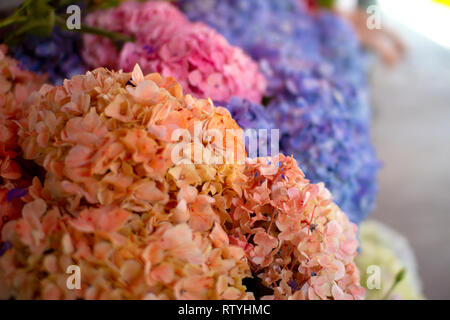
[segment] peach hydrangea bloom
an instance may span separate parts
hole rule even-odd
[[[239,299],[252,298],[241,284],[241,279],[249,274],[243,250],[235,246],[231,246],[219,241],[211,242],[217,231],[203,232],[194,231],[187,223],[173,224],[169,220],[161,221],[150,211],[140,216],[115,205],[85,209],[75,218],[66,214],[55,205],[51,205],[39,197],[24,206],[21,219],[9,222],[3,230],[3,238],[14,246],[0,258],[0,298],[14,297],[20,299],[176,299]],[[68,290],[66,283],[68,276],[65,271],[69,265],[79,266],[81,273],[81,289]]]
[[[155,73],[144,76],[137,65],[133,73],[111,72],[104,69],[98,69],[65,81],[62,86],[43,85],[36,103],[31,105],[26,119],[19,133],[25,159],[33,160],[47,171],[45,187],[52,197],[65,202],[72,213],[84,202],[97,205],[107,205],[119,201],[122,207],[138,212],[143,212],[166,205],[171,200],[168,194],[171,180],[180,188],[186,185],[198,186],[217,174],[222,182],[234,176],[229,172],[239,170],[235,165],[227,164],[227,155],[222,151],[232,147],[236,148],[236,154],[245,154],[241,130],[225,108],[214,108],[212,101],[195,99],[189,95],[183,96],[181,87],[172,77],[165,78]],[[180,143],[171,139],[175,130],[183,130],[198,142],[196,146],[202,148],[199,152],[204,155],[223,155],[222,166],[216,168],[200,165],[174,166],[172,151]],[[219,131],[223,137],[223,142],[207,143],[207,131],[212,128]],[[235,144],[227,139],[226,129],[241,131]],[[195,126],[200,127],[200,137],[195,137]]]
[[[201,128],[208,129],[213,123],[216,130],[240,129],[224,108],[215,108],[209,100],[197,100],[189,95],[183,96],[180,85],[171,78],[165,78],[157,74],[144,75],[137,66],[132,74],[98,69],[65,81],[62,86],[43,86],[31,107],[19,135],[25,158],[34,161],[46,169],[45,181],[35,179],[29,190],[21,218],[7,223],[2,232],[2,238],[13,246],[0,259],[0,296],[27,299],[249,299],[253,297],[242,284],[242,279],[251,275],[243,249],[230,244],[222,226],[233,196],[240,193],[240,187],[243,183],[242,166],[224,162],[218,165],[173,163],[170,152],[176,144],[170,133],[176,129],[184,129],[194,135],[194,122],[199,122]],[[81,290],[68,290],[66,268],[70,265],[78,265],[81,271]],[[204,150],[214,151],[220,144],[204,141],[200,145]],[[246,154],[242,141],[238,141],[237,149]],[[192,158],[189,153],[185,160]]]
[[[4,223],[9,220],[18,217],[22,203],[19,199],[24,193],[19,188],[29,185],[31,181],[23,175],[23,169],[17,160],[20,153],[17,143],[17,132],[21,122],[26,114],[27,105],[31,97],[33,91],[38,90],[45,80],[45,77],[39,76],[31,72],[21,69],[18,61],[7,56],[7,49],[6,45],[0,45],[0,232]]]
[[[258,70],[258,65],[239,48],[229,45],[225,38],[209,27],[201,23],[192,23],[175,7],[167,2],[155,1],[140,2],[130,1],[122,3],[119,7],[107,10],[100,10],[88,15],[87,24],[133,36],[137,41],[126,43],[120,51],[107,39],[91,35],[84,35],[84,43],[83,58],[92,67],[105,67],[130,71],[137,62],[145,72],[158,72],[165,76],[172,76],[178,80],[185,91],[199,98],[210,98],[216,101],[227,101],[233,96],[238,96],[256,102],[260,102],[266,87],[266,81],[264,77]]]
[[[230,215],[234,223],[230,230],[230,243],[238,245],[244,249],[251,265],[253,276],[258,278],[264,286],[273,291],[272,295],[261,297],[265,299],[363,299],[365,290],[359,285],[359,272],[353,262],[358,244],[356,237],[357,228],[333,202],[330,194],[323,184],[310,184],[293,158],[280,155],[273,158],[248,159],[245,172],[248,179],[241,199],[235,197]]]

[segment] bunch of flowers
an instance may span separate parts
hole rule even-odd
[[[127,42],[119,52],[108,39],[90,35],[84,35],[84,45],[83,56],[86,62],[92,67],[104,66],[109,68],[130,71],[136,63],[140,64],[144,72],[158,72],[165,76],[173,76],[179,81],[185,91],[199,98],[210,98],[216,101],[228,101],[233,95],[256,102],[260,102],[266,86],[265,78],[258,70],[258,66],[239,48],[233,47],[227,43],[224,37],[211,28],[201,23],[192,23],[176,8],[167,2],[155,1],[140,2],[130,1],[122,3],[118,8],[97,11],[88,15],[86,22],[90,25],[117,32],[135,37],[136,42]]]
[[[332,202],[330,195],[322,185],[310,185],[292,158],[273,158],[277,170],[272,171],[266,160],[248,161],[244,164],[236,160],[236,155],[245,154],[241,130],[225,108],[214,107],[210,100],[198,100],[189,95],[183,95],[181,86],[172,78],[155,73],[144,76],[138,66],[132,73],[112,72],[102,68],[65,80],[62,86],[43,85],[34,99],[19,131],[19,143],[25,159],[32,160],[47,171],[43,178],[35,177],[27,192],[21,218],[7,223],[2,230],[3,245],[0,260],[0,297],[62,299],[253,299],[255,294],[247,291],[242,282],[245,277],[259,277],[267,287],[275,290],[272,299],[293,298],[360,298],[363,290],[358,284],[359,276],[352,262],[356,251],[356,228]],[[73,265],[79,266],[82,273],[80,289],[69,290],[67,286],[67,268]],[[203,155],[203,163],[194,163],[197,152]],[[280,268],[282,281],[272,274]],[[236,135],[229,136],[227,130],[237,131]],[[213,140],[208,130],[215,130]]]
[[[63,86],[55,87],[46,85],[41,88],[39,99],[30,107],[29,114],[20,132],[20,144],[24,151],[24,157],[34,161],[46,169],[45,181],[34,180],[29,190],[30,200],[22,210],[22,218],[8,223],[3,230],[3,240],[12,244],[12,248],[6,251],[0,260],[0,277],[6,294],[18,298],[94,298],[235,299],[251,297],[240,281],[250,274],[241,248],[230,244],[221,224],[221,218],[225,213],[233,192],[239,192],[239,166],[227,164],[203,165],[172,162],[172,152],[177,144],[171,137],[175,129],[182,129],[193,134],[195,121],[205,130],[212,128],[221,131],[228,129],[240,130],[224,108],[216,108],[207,100],[197,100],[188,95],[183,96],[181,86],[171,78],[164,78],[157,74],[142,75],[138,67],[132,74],[114,73],[101,68],[65,81]],[[83,273],[81,290],[68,290],[66,284],[68,265],[78,265]],[[209,154],[216,149],[216,143],[197,143],[196,147]],[[236,149],[245,154],[242,142],[238,141]],[[203,139],[204,132],[200,132],[196,139]]]
[[[365,291],[359,284],[359,272],[353,262],[358,244],[356,238],[357,228],[332,201],[330,193],[322,184],[312,184],[307,180],[294,159],[280,155],[276,157],[249,159],[246,164],[245,174],[248,178],[244,187],[243,197],[234,199],[230,215],[232,222],[230,233],[230,242],[244,248],[254,275],[272,294],[263,296],[262,299],[362,299]]]
[[[315,183],[323,181],[331,191],[336,202],[349,216],[352,221],[358,223],[373,209],[377,189],[376,176],[379,167],[370,136],[370,108],[364,70],[364,59],[354,32],[342,19],[330,13],[310,12],[303,6],[303,2],[295,0],[281,1],[211,1],[183,0],[179,3],[189,18],[206,22],[225,35],[232,44],[240,46],[256,60],[267,79],[268,85],[266,92],[267,118],[273,119],[275,127],[280,129],[280,149],[284,154],[294,155],[307,176]],[[246,130],[247,124],[237,119],[238,123]],[[256,123],[265,121],[255,120]]]
[[[17,134],[22,121],[26,114],[26,108],[31,99],[30,95],[34,90],[38,90],[43,83],[45,78],[22,69],[19,62],[7,56],[7,47],[4,45],[0,45],[0,232],[4,223],[19,216],[22,203],[21,198],[26,195],[26,187],[32,182],[26,171],[24,165],[20,160],[21,151],[18,145],[18,138]]]
[[[55,27],[50,37],[45,38],[34,36],[28,36],[22,43],[11,48],[14,57],[20,61],[28,69],[34,72],[41,73],[47,73],[50,81],[54,84],[60,85],[64,79],[69,78],[78,74],[82,74],[86,71],[86,67],[80,56],[80,38],[76,33],[63,31]]]
[[[417,263],[412,249],[406,238],[394,230],[387,226],[375,221],[366,221],[361,224],[360,231],[361,251],[356,260],[356,264],[363,274],[361,278],[361,285],[367,286],[368,278],[372,273],[365,272],[371,266],[375,265],[381,267],[381,277],[380,288],[366,289],[366,299],[373,300],[377,300],[385,298],[390,299],[423,299],[422,286],[417,268]],[[402,269],[406,272],[404,277],[396,284],[397,278]]]

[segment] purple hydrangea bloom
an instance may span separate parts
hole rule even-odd
[[[353,222],[359,223],[373,208],[377,189],[376,176],[379,166],[374,149],[370,141],[369,122],[370,109],[367,100],[364,106],[359,103],[364,97],[355,98],[359,91],[352,91],[353,86],[334,82],[317,69],[311,68],[300,72],[296,71],[286,77],[290,84],[284,86],[285,90],[278,93],[270,102],[267,109],[269,115],[281,132],[280,148],[285,154],[294,155],[305,174],[313,182],[323,181],[332,193],[335,200],[346,213]]]
[[[232,97],[229,102],[225,105],[240,127],[244,129],[246,149],[249,157],[264,157],[277,154],[279,153],[279,131],[273,132],[270,129],[276,129],[276,125],[269,116],[264,106],[252,102],[246,99],[242,99],[237,97]]]
[[[28,36],[20,45],[12,47],[11,50],[15,58],[19,60],[28,70],[39,73],[48,73],[50,82],[57,85],[61,85],[65,78],[70,78],[75,75],[82,74],[87,70],[83,63],[79,54],[79,35],[75,33],[71,32],[62,31],[55,27],[51,36],[52,37],[44,38],[33,36]]]
[[[334,76],[339,79],[345,79],[353,83],[360,88],[366,87],[367,56],[361,50],[361,46],[354,29],[347,21],[336,15],[328,11],[322,11],[317,16],[316,23],[320,36],[320,43],[321,49],[320,53],[324,60],[332,63],[334,71]]]
[[[379,166],[370,138],[370,109],[368,88],[365,71],[366,67],[365,58],[355,33],[347,22],[329,12],[309,13],[299,0],[269,0],[265,1],[255,0],[242,1],[236,0],[180,0],[179,4],[191,19],[205,22],[223,34],[231,44],[241,47],[258,62],[268,81],[267,98],[267,108],[250,107],[234,102],[227,106],[242,128],[257,128],[267,124],[266,119],[270,119],[281,132],[280,148],[287,156],[293,154],[309,179],[314,183],[323,181],[333,194],[335,200],[354,222],[359,223],[373,209],[377,188],[376,177]],[[243,114],[257,108],[263,112],[254,112],[249,117]],[[235,111],[241,106],[242,112]]]
[[[246,99],[242,99],[237,97],[232,97],[226,106],[226,107],[230,112],[233,118],[237,121],[240,126],[247,128],[252,128],[257,129],[264,128],[269,129],[276,128],[272,120],[267,113],[264,106],[252,102]]]

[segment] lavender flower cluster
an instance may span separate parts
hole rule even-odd
[[[244,140],[247,153],[249,158],[261,157],[265,157],[279,153],[279,132],[270,130],[276,128],[274,121],[270,117],[265,107],[259,104],[252,102],[247,99],[242,99],[238,97],[232,97],[228,103],[218,103],[218,105],[223,105],[230,111],[231,115],[238,123],[240,127],[244,129]]]
[[[365,121],[368,111],[367,105],[358,104],[361,99],[355,96],[360,93],[352,87],[336,83],[326,77],[317,70],[312,69],[302,72],[298,72],[288,77],[292,83],[272,100],[267,107],[267,112],[281,130],[280,149],[287,154],[293,154],[308,177],[314,182],[323,181],[331,191],[336,201],[347,214],[352,221],[359,223],[373,208],[377,188],[376,183],[376,174],[379,166],[374,149],[370,141],[369,123]]]
[[[360,43],[351,25],[345,20],[335,14],[328,11],[322,11],[316,18],[316,24],[320,37],[320,53],[324,60],[333,65],[334,77],[342,81],[351,81],[353,85],[357,86],[359,90],[367,90],[366,78],[367,56],[361,50]]]
[[[305,174],[315,183],[323,181],[333,194],[335,200],[347,214],[353,222],[360,223],[373,209],[377,188],[376,178],[379,165],[370,137],[370,104],[365,72],[365,59],[356,36],[351,27],[339,17],[329,12],[310,13],[300,0],[268,1],[250,0],[246,1],[230,0],[180,0],[179,4],[190,19],[202,21],[212,26],[225,36],[230,43],[241,47],[258,62],[268,81],[266,106],[250,105],[244,101],[232,101],[228,106],[239,125],[244,128],[280,128],[280,151],[288,155],[294,155]],[[257,111],[252,113],[249,121],[248,109]],[[246,111],[239,112],[239,107]]]
[[[62,31],[58,28],[54,28],[51,37],[44,38],[35,36],[29,36],[22,42],[19,45],[11,47],[11,51],[15,58],[19,60],[24,66],[28,70],[39,73],[47,73],[51,83],[58,85],[62,84],[63,80],[78,74],[82,74],[87,70],[80,56],[79,38],[78,34],[72,32]]]

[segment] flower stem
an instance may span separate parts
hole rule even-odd
[[[407,269],[403,268],[397,274],[393,283],[388,291],[385,295],[383,299],[384,300],[388,300],[390,296],[395,288],[404,278],[406,274],[406,270]]]
[[[101,36],[106,37],[115,42],[133,42],[135,41],[134,37],[115,32],[102,29],[82,24],[80,29],[68,29],[64,18],[60,16],[56,16],[55,23],[62,29],[73,32],[86,33],[93,34]]]

